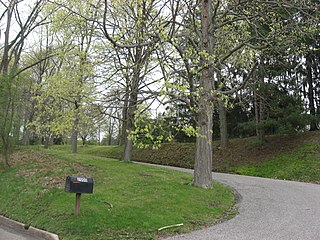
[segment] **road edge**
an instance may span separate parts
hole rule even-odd
[[[21,232],[25,232],[34,237],[37,237],[42,238],[46,240],[59,240],[59,236],[53,233],[48,232],[31,226],[24,224],[0,215],[0,225],[6,226],[7,227]]]

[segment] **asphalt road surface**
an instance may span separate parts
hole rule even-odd
[[[38,238],[34,237],[22,232],[14,230],[10,228],[0,225],[0,240],[40,240],[40,238]]]
[[[241,195],[241,199],[238,205],[239,214],[232,219],[205,229],[193,232],[189,234],[167,238],[171,240],[320,240],[320,185],[288,181],[268,179],[236,175],[217,173],[213,173],[214,179],[227,185],[235,189]],[[191,170],[172,168],[174,169],[192,173]]]

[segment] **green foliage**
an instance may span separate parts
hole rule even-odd
[[[13,79],[9,76],[4,75],[0,75],[0,89],[1,93],[0,98],[0,130],[1,136],[2,138],[8,135],[12,131],[13,121],[13,117],[15,113],[14,108],[15,110],[15,104],[17,100],[15,95],[16,91],[16,86],[15,79]]]
[[[109,159],[83,154],[68,154],[64,151],[51,150],[47,152],[50,156],[46,158],[34,152],[24,155],[24,163],[20,163],[10,169],[3,172],[0,177],[0,183],[4,186],[0,190],[0,212],[7,216],[39,228],[45,229],[57,233],[62,238],[68,240],[76,240],[85,239],[89,240],[106,239],[155,239],[158,235],[187,232],[217,221],[225,211],[233,207],[234,199],[232,192],[216,182],[211,190],[205,190],[191,186],[192,175],[158,168],[129,163],[123,163]],[[73,216],[75,194],[65,193],[63,187],[65,177],[70,174],[91,176],[95,179],[94,194],[81,196],[81,212],[79,216]],[[183,222],[183,227],[158,233],[158,228]],[[50,179],[55,179],[58,185],[55,185]]]
[[[249,121],[251,122],[238,123],[238,124],[237,128],[240,136],[244,136],[246,137],[250,136],[254,136],[256,132],[256,123],[253,121]]]
[[[97,66],[95,60],[89,57],[91,53],[94,44],[92,43],[94,24],[89,24],[83,16],[92,17],[96,14],[93,7],[88,1],[81,4],[69,1],[59,1],[54,4],[47,4],[47,11],[51,12],[53,8],[57,10],[50,15],[51,22],[50,29],[55,35],[57,39],[50,48],[54,48],[56,55],[47,61],[47,66],[41,77],[42,81],[34,85],[34,100],[37,104],[37,112],[36,119],[30,124],[39,136],[50,137],[60,135],[69,135],[71,132],[83,130],[83,124],[91,128],[93,124],[93,117],[90,113],[95,99],[95,89],[93,80],[94,68]]]
[[[307,126],[310,121],[310,117],[305,111],[301,98],[288,92],[287,90],[278,89],[278,86],[274,83],[264,83],[260,84],[252,85],[253,87],[258,88],[258,94],[263,96],[263,102],[266,107],[265,111],[266,117],[265,119],[259,121],[258,124],[255,120],[239,123],[238,126],[238,130],[240,135],[245,136],[251,136],[255,135],[255,131],[260,129],[264,130],[266,134],[292,134],[300,132],[303,132],[307,130]]]
[[[134,143],[137,148],[145,148],[152,145],[152,148],[157,149],[162,143],[169,142],[173,139],[170,133],[170,128],[165,125],[165,120],[159,115],[156,119],[152,119],[151,113],[144,111],[144,107],[140,106],[134,115],[135,117],[134,123],[135,127],[133,131],[130,132],[129,138],[133,140]]]
[[[8,160],[8,152],[12,146],[18,143],[19,138],[19,134],[21,123],[21,109],[22,101],[21,103],[22,87],[25,80],[21,77],[14,77],[7,75],[0,75],[0,129],[0,144],[2,148],[2,152],[4,155],[4,160],[7,161]],[[3,164],[10,164],[7,162]]]

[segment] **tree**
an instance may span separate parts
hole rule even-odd
[[[152,59],[154,52],[158,48],[161,41],[165,36],[165,32],[169,25],[170,19],[165,19],[165,10],[167,2],[142,0],[123,2],[116,1],[110,2],[104,0],[104,9],[103,20],[101,24],[105,39],[109,42],[108,47],[112,47],[117,57],[116,63],[122,74],[121,78],[124,82],[122,96],[123,94],[122,135],[125,139],[123,156],[122,161],[130,161],[132,152],[133,142],[130,136],[135,127],[135,115],[139,104],[146,101],[150,95],[150,85],[156,81],[147,82],[147,77],[155,67],[154,63]]]
[[[93,103],[94,99],[94,70],[95,64],[94,60],[90,55],[95,45],[94,33],[96,26],[96,22],[89,21],[85,18],[97,19],[97,12],[95,7],[89,2],[82,3],[81,6],[78,2],[66,1],[54,1],[47,9],[56,9],[54,14],[51,19],[50,29],[55,36],[55,40],[52,46],[56,52],[56,57],[51,62],[56,70],[48,73],[41,85],[41,93],[38,97],[38,107],[41,112],[38,117],[38,121],[34,122],[37,127],[52,135],[67,134],[71,134],[71,152],[77,153],[77,142],[81,125],[81,121],[87,121],[86,113]],[[64,19],[63,23],[60,18]],[[44,124],[44,119],[47,124]]]
[[[212,97],[213,83],[212,79],[213,75],[212,65],[209,59],[210,54],[212,54],[213,47],[213,37],[210,33],[212,14],[212,0],[203,0],[201,6],[201,40],[200,44],[201,56],[201,64],[202,70],[199,83],[200,93],[198,116],[197,123],[198,121],[198,135],[196,143],[196,157],[194,171],[194,176],[193,185],[205,188],[210,188],[212,183],[212,138],[213,116],[213,108],[211,99]]]
[[[297,11],[304,11],[306,6],[297,2],[280,1],[280,3],[260,1],[247,1],[243,2],[233,1],[217,1],[204,0],[197,2],[200,10],[191,11],[194,20],[192,24],[183,26],[186,28],[192,26],[194,32],[198,32],[199,48],[195,45],[194,47],[199,59],[198,70],[200,76],[198,92],[199,90],[197,128],[198,132],[197,141],[197,151],[195,162],[195,168],[194,185],[206,188],[210,187],[212,180],[211,173],[212,153],[211,149],[212,133],[212,111],[213,103],[222,99],[226,99],[228,95],[235,93],[245,85],[252,78],[259,61],[259,51],[267,48],[274,49],[274,40],[287,41],[286,36],[297,24],[292,20]],[[233,66],[242,69],[241,80],[231,78],[229,69]],[[196,13],[201,14],[201,32],[198,31],[199,23]],[[183,1],[188,5],[188,9],[192,9],[192,2],[187,1]],[[185,28],[185,37],[188,34]],[[192,38],[189,42],[195,42]],[[263,31],[264,27],[268,31]],[[177,36],[182,36],[180,32]]]
[[[45,4],[44,0],[38,0],[29,6],[25,1],[20,1],[10,0],[8,1],[1,1],[0,3],[3,7],[3,10],[0,14],[0,20],[4,25],[4,39],[1,47],[0,64],[0,88],[2,93],[0,102],[1,112],[1,118],[0,131],[2,147],[3,163],[4,167],[9,167],[9,157],[10,137],[13,132],[13,122],[17,113],[16,103],[17,103],[19,96],[19,86],[21,79],[19,79],[19,75],[31,66],[20,68],[19,64],[20,62],[21,56],[26,45],[26,40],[31,33],[40,25],[44,24],[46,17],[40,14]],[[24,8],[24,14],[21,13]],[[14,27],[16,31],[12,31]]]

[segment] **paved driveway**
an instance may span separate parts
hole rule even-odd
[[[10,228],[0,225],[0,240],[40,240],[40,238],[31,237],[25,233],[19,232],[21,231],[14,230],[11,228]]]
[[[217,225],[185,235],[172,237],[167,239],[200,240],[320,240],[320,185],[288,181],[276,180],[236,175],[217,173],[213,173],[214,179],[232,187],[242,196],[239,205],[239,214],[232,219]],[[174,169],[191,173],[191,170],[172,168]]]

